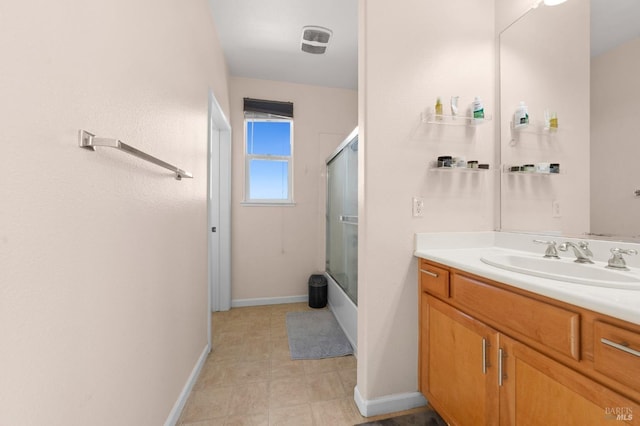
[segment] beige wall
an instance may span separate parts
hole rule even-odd
[[[357,91],[288,83],[233,77],[230,81],[230,99],[233,133],[232,200],[232,300],[234,304],[255,303],[250,299],[275,298],[288,298],[308,295],[307,281],[310,274],[324,270],[325,248],[325,195],[326,191],[325,160],[357,124]],[[243,97],[294,102],[294,206],[242,206],[244,188],[243,127]]]
[[[639,158],[640,146],[638,120],[640,89],[637,78],[640,74],[640,38],[636,38],[612,50],[592,59],[591,66],[591,226],[592,232],[640,236],[640,199],[634,197],[634,191],[640,189],[640,168],[637,164]]]
[[[501,155],[503,164],[508,165],[536,164],[541,162],[560,163],[561,175],[525,175],[503,174],[501,190],[501,227],[505,230],[528,231],[553,231],[576,235],[589,231],[589,6],[588,0],[576,0],[552,7],[542,6],[530,11],[513,25],[500,34]],[[557,112],[559,127],[558,132],[520,133],[512,131],[510,125],[515,111],[521,100],[528,106],[531,123],[527,131],[538,130],[544,125],[544,109]],[[556,218],[552,208],[554,202],[559,204],[561,214]]]
[[[496,31],[498,35],[504,30],[510,26],[526,13],[531,7],[535,0],[495,0],[495,19]]]
[[[206,0],[113,0],[106,2],[65,1],[39,1],[3,3],[0,7],[0,120],[0,170],[0,342],[0,425],[156,425],[164,423],[207,343],[207,250],[206,179],[208,91],[211,87],[228,115],[227,72]],[[78,130],[82,128],[102,136],[118,138],[192,172],[195,178],[176,181],[170,172],[117,151],[104,149],[94,153],[78,148]]]
[[[494,173],[461,173],[428,171],[428,164],[440,155],[451,154],[490,163],[495,168],[494,121],[472,128],[431,125],[421,123],[421,113],[434,105],[438,95],[443,98],[446,110],[451,96],[459,95],[464,108],[477,96],[483,98],[486,112],[495,116],[495,52],[494,9],[492,0],[475,1],[455,0],[447,2],[360,0],[359,75],[360,110],[359,125],[364,143],[360,144],[359,268],[358,389],[364,400],[401,393],[417,392],[418,315],[417,310],[417,264],[413,256],[413,240],[415,232],[492,230],[494,226]],[[425,198],[424,218],[412,218],[412,196]]]

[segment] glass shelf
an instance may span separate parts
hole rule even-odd
[[[461,126],[474,127],[483,124],[488,121],[491,121],[492,117],[491,115],[485,114],[484,118],[479,118],[477,119],[470,116],[443,114],[436,114],[431,112],[422,113],[422,123],[455,126]]]
[[[560,174],[561,173],[540,172],[533,171],[529,172],[525,171],[505,171],[503,173],[505,174],[520,175],[543,176],[555,176]]]
[[[531,123],[524,125],[519,125],[517,128],[512,121],[510,124],[513,132],[518,134],[523,133],[533,134],[540,135],[552,135],[558,132],[560,128],[553,128],[547,127],[542,123]]]
[[[437,167],[433,162],[428,170],[438,172],[455,172],[466,173],[487,172],[493,169],[478,168],[458,167]]]
[[[510,167],[521,167],[519,166],[504,165],[502,170],[504,174],[520,175],[541,176],[556,176],[562,173],[558,172],[554,172],[546,171],[543,172],[535,170],[529,171],[512,171]]]

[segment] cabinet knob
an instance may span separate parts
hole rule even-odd
[[[421,268],[420,271],[421,272],[426,274],[432,277],[437,278],[440,276],[436,273]]]
[[[487,358],[488,348],[491,346],[488,341],[487,338],[483,337],[482,340],[482,373],[485,374],[487,373],[487,369],[489,365]]]
[[[640,351],[635,350],[629,347],[625,342],[619,343],[617,343],[605,338],[601,338],[600,341],[604,344],[624,352],[635,356],[636,357],[640,357]]]
[[[501,348],[499,348],[498,353],[498,384],[500,387],[503,386],[503,382],[505,378],[507,378],[506,374],[504,374],[504,368],[503,364],[504,360],[507,356],[506,352]]]

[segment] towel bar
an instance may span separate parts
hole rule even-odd
[[[95,135],[84,130],[79,130],[79,147],[95,151],[95,147],[106,147],[115,148],[142,159],[167,169],[175,173],[177,181],[183,178],[193,178],[192,174],[188,172],[161,160],[124,143],[117,139],[95,137]]]

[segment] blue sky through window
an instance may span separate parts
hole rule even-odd
[[[251,160],[250,165],[250,198],[255,199],[276,200],[281,199],[285,200],[288,199],[288,167],[287,162],[283,161],[261,160]]]
[[[249,156],[248,168],[249,190],[248,199],[253,200],[290,200],[289,163],[292,159],[291,135],[292,121],[274,121],[246,120],[246,151]],[[270,156],[276,157],[271,160]]]
[[[290,136],[290,122],[274,121],[247,121],[247,153],[257,155],[270,155],[287,156],[291,155]]]

